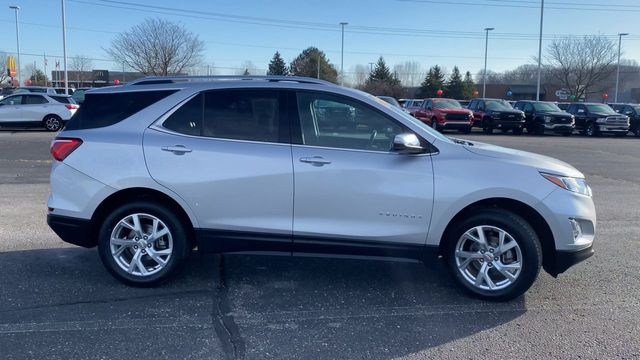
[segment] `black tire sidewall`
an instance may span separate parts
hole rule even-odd
[[[163,205],[151,202],[135,202],[117,208],[106,217],[100,226],[98,234],[98,247],[100,258],[110,274],[120,281],[129,285],[145,287],[157,285],[165,281],[173,275],[178,272],[190,252],[191,248],[185,226],[175,214],[169,209]],[[116,224],[126,216],[135,213],[144,213],[155,216],[165,223],[171,232],[173,243],[173,252],[165,268],[154,274],[146,277],[136,276],[128,273],[120,268],[111,254],[110,245],[110,239],[112,231]]]
[[[472,296],[487,300],[498,301],[507,301],[520,296],[529,289],[538,276],[542,262],[542,252],[540,242],[533,228],[521,217],[511,212],[498,209],[491,209],[462,220],[452,226],[447,235],[444,254],[448,270],[460,288]],[[498,227],[508,232],[518,244],[522,253],[522,267],[520,275],[513,284],[504,289],[493,291],[479,289],[468,283],[466,279],[459,272],[455,263],[455,248],[459,239],[465,231],[480,225],[486,225]]]

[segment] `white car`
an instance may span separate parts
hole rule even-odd
[[[177,271],[196,245],[199,252],[258,251],[287,254],[328,254],[418,259],[430,264],[443,260],[460,286],[473,295],[491,300],[507,300],[523,294],[534,282],[541,267],[555,276],[593,254],[596,214],[591,192],[582,173],[566,163],[548,157],[484,144],[448,138],[394,106],[368,94],[315,79],[292,77],[244,77],[185,78],[147,78],[122,86],[97,89],[87,93],[81,109],[52,143],[51,194],[48,203],[48,224],[64,241],[87,247],[97,246],[104,265],[116,278],[128,284],[143,286],[158,284]]]
[[[30,126],[43,127],[48,131],[59,131],[64,125],[73,115],[79,107],[71,97],[62,95],[55,95],[40,93],[21,93],[11,95],[6,97],[0,101],[0,126]]]

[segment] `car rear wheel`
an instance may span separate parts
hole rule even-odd
[[[448,232],[445,255],[448,267],[457,284],[470,295],[488,300],[507,301],[519,296],[528,290],[538,276],[542,261],[542,252],[540,243],[534,230],[523,218],[511,212],[499,209],[489,209],[472,216],[458,223]]]
[[[53,132],[57,132],[61,129],[63,125],[63,121],[60,117],[56,115],[51,114],[46,116],[43,120],[43,125],[47,131]]]
[[[185,227],[173,211],[162,205],[148,202],[137,202],[116,208],[104,221],[99,231],[99,253],[102,261],[107,269],[115,278],[128,285],[141,286],[153,286],[164,282],[179,269],[191,251],[191,247]]]
[[[595,123],[591,122],[589,122],[586,127],[585,131],[585,135],[593,137],[598,135],[598,132]]]

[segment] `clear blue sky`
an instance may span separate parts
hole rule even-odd
[[[340,21],[349,22],[345,35],[345,71],[349,71],[355,64],[369,64],[382,54],[390,65],[409,60],[419,61],[423,69],[438,64],[449,70],[456,64],[463,71],[478,72],[483,66],[485,27],[495,27],[489,42],[489,69],[500,72],[531,61],[537,50],[537,35],[539,24],[539,0],[314,0],[310,1],[292,0],[253,1],[243,0],[196,0],[185,1],[153,0],[66,0],[68,57],[80,54],[96,59],[109,59],[102,48],[108,45],[115,35],[148,17],[160,17],[181,23],[206,42],[206,63],[215,65],[217,74],[231,73],[245,61],[250,61],[263,70],[275,51],[279,49],[286,61],[290,61],[304,48],[312,45],[324,50],[338,69],[340,64]],[[640,60],[640,0],[612,0],[611,4],[598,0],[546,0],[545,24],[545,44],[554,36],[592,34],[615,35],[621,32],[632,33],[623,40],[624,58]],[[14,14],[9,5],[20,5],[21,49],[24,54],[46,54],[49,59],[49,74],[57,56],[62,55],[61,12],[59,0],[3,0],[4,7],[0,14],[0,29],[4,37],[0,51],[16,52]],[[94,68],[121,69],[119,65],[103,60],[93,60]],[[37,67],[42,69],[42,56],[22,55],[23,64],[37,62]],[[177,7],[188,11],[179,13]],[[406,29],[418,29],[419,33]]]

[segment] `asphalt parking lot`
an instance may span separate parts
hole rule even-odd
[[[183,276],[156,289],[129,288],[110,277],[100,264],[96,250],[71,247],[60,241],[45,223],[51,133],[0,131],[0,356],[4,359],[134,358],[139,359],[263,358],[380,359],[398,358],[433,359],[565,359],[640,358],[640,222],[640,138],[539,137],[502,135],[470,135],[465,138],[544,154],[564,160],[585,173],[593,190],[598,213],[596,255],[555,279],[543,272],[527,295],[509,303],[498,304],[469,299],[459,292],[441,269],[428,269],[417,263],[306,257],[302,258],[244,255],[194,255]]]

